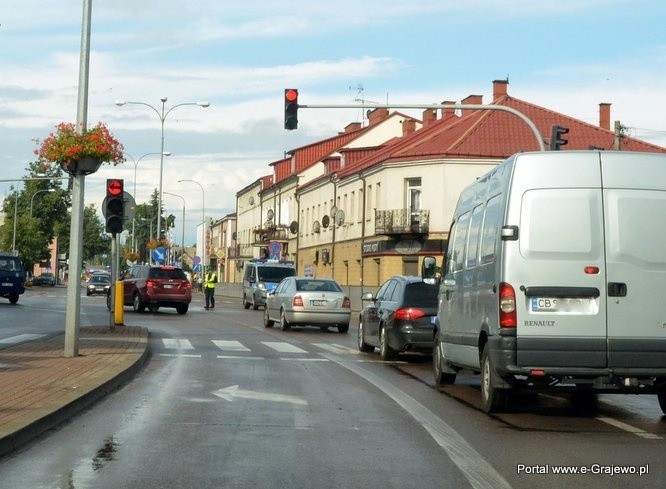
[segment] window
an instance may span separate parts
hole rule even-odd
[[[479,248],[479,244],[483,217],[484,205],[479,205],[473,210],[471,218],[466,258],[466,269],[474,268],[477,264],[477,259]]]
[[[420,177],[416,178],[410,178],[406,180],[407,194],[407,200],[408,198],[407,206],[409,210],[412,215],[420,213],[421,207],[421,178]]]
[[[458,219],[454,224],[452,229],[453,239],[452,246],[450,246],[450,252],[448,260],[448,269],[449,273],[460,271],[463,269],[463,261],[465,246],[471,213],[472,212],[467,212],[458,218]]]
[[[493,197],[487,202],[483,229],[481,234],[480,257],[481,264],[490,263],[495,260],[495,249],[500,217],[500,200],[501,194]]]

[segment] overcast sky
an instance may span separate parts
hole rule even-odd
[[[124,177],[127,191],[133,192],[135,160],[160,150],[160,117],[144,105],[115,106],[117,100],[144,102],[161,111],[161,97],[167,96],[166,109],[182,103],[209,101],[211,107],[176,107],[165,120],[165,149],[173,154],[165,159],[163,191],[182,195],[186,203],[186,243],[195,243],[195,224],[201,219],[202,188],[179,179],[193,179],[204,187],[206,214],[217,219],[235,210],[235,193],[272,169],[267,164],[282,158],[287,150],[334,135],[351,122],[362,121],[362,109],[302,109],[297,132],[283,130],[283,88],[299,88],[301,104],[347,104],[356,101],[403,104],[428,104],[460,100],[470,94],[484,95],[483,103],[491,103],[492,80],[509,78],[508,94],[597,125],[599,102],[611,102],[611,118],[630,128],[631,135],[666,147],[666,3],[661,0],[364,0],[360,1],[204,0],[92,0],[91,50],[88,123],[106,122],[131,156],[122,166],[108,166],[86,179],[86,204],[101,205],[106,177]],[[34,138],[45,138],[59,121],[76,122],[83,0],[1,0],[0,11],[0,179],[21,178],[33,156]],[[143,204],[159,183],[159,157],[151,154],[136,165],[136,201]],[[164,208],[177,216],[176,237],[180,237],[181,199],[164,195]],[[10,184],[0,183],[0,197],[5,197]]]

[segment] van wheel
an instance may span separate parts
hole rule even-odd
[[[13,294],[9,296],[9,301],[11,304],[15,304],[18,302],[19,298],[20,297],[16,294]]]
[[[281,310],[280,316],[281,330],[283,331],[287,331],[291,329],[291,326],[288,321],[285,314],[284,310]]]
[[[505,389],[499,389],[494,387],[495,379],[497,375],[488,350],[487,344],[483,350],[481,366],[481,391],[482,405],[483,409],[486,413],[501,412],[507,409],[509,401],[509,390]]]
[[[254,298],[254,297],[253,295],[252,309],[254,310],[258,310],[259,306],[256,302]]]
[[[386,328],[382,326],[380,332],[380,347],[379,345],[380,352],[380,356],[381,360],[385,361],[389,361],[395,359],[398,353],[389,346],[388,337],[386,330]]]
[[[433,371],[435,384],[439,386],[440,385],[452,384],[455,383],[456,378],[457,374],[444,372],[442,366],[444,362],[441,345],[440,341],[435,341],[435,345],[433,351],[433,355],[432,359],[433,363]]]
[[[338,325],[338,332],[341,334],[345,334],[348,332],[349,328],[349,324],[345,324],[341,325]]]
[[[661,409],[664,414],[666,414],[666,391],[659,391],[657,395],[659,404]]]
[[[360,352],[369,353],[374,351],[374,347],[366,343],[364,337],[364,326],[362,320],[360,320],[358,328],[358,348]]]
[[[247,300],[245,294],[243,297],[243,305],[244,309],[249,309],[250,305],[250,304]]]
[[[138,293],[134,293],[136,294],[133,297],[133,310],[140,313],[144,311],[145,310],[145,306],[141,301]]]
[[[264,311],[264,327],[267,328],[272,328],[274,324],[274,321],[270,319],[269,314],[269,312],[267,308],[265,308]]]

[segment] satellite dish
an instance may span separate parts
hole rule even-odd
[[[272,219],[273,221],[274,213],[272,209],[271,209],[270,208],[267,212],[267,220],[271,221]]]
[[[328,215],[325,215],[322,217],[321,224],[324,228],[326,228],[328,227],[330,223],[330,219]]]
[[[331,208],[330,217],[331,219],[335,219],[335,216],[338,210],[336,206],[334,206]]]
[[[335,223],[337,226],[341,226],[344,223],[345,215],[344,211],[340,210],[338,210],[335,215]]]
[[[296,234],[298,231],[298,222],[296,221],[292,221],[289,227],[290,231],[292,234]]]
[[[319,221],[315,220],[313,223],[313,225],[312,229],[314,233],[320,233],[320,225]]]

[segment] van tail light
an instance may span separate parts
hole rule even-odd
[[[299,295],[295,295],[293,299],[292,304],[293,306],[302,307],[304,306],[303,300],[301,296]]]
[[[510,284],[502,282],[499,287],[499,325],[503,328],[514,328],[517,326],[516,307],[516,298],[514,289]]]
[[[342,303],[342,308],[345,309],[351,309],[351,302],[349,298],[345,296]]]
[[[396,310],[394,314],[394,318],[398,320],[404,320],[409,321],[417,319],[426,316],[423,310],[415,308],[402,308],[397,310]]]

